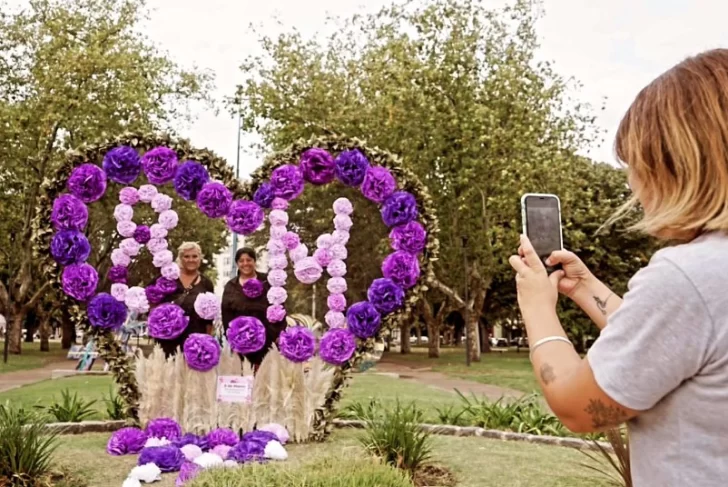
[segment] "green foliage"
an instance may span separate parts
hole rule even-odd
[[[338,417],[342,419],[355,420],[368,420],[377,418],[381,416],[383,408],[382,407],[381,401],[375,398],[371,398],[368,403],[355,402],[347,406],[340,411]]]
[[[362,418],[365,423],[365,432],[359,437],[360,442],[369,453],[381,459],[388,464],[404,470],[413,475],[431,459],[432,451],[432,441],[431,434],[423,430],[421,423],[423,414],[414,403],[403,407],[398,400],[393,409],[384,409],[381,415]]]
[[[96,410],[92,407],[98,401],[94,400],[86,401],[78,397],[77,393],[71,394],[68,389],[61,390],[61,402],[55,402],[49,406],[36,406],[37,408],[45,411],[58,422],[80,422],[96,414]]]
[[[436,408],[437,410],[438,421],[440,424],[460,426],[465,426],[467,423],[465,417],[466,409],[452,404],[442,408]]]
[[[126,405],[122,397],[116,393],[113,387],[109,387],[109,396],[104,396],[103,400],[106,405],[106,412],[109,419],[114,420],[121,420],[126,419]]]
[[[31,487],[40,486],[50,473],[52,457],[58,445],[57,440],[58,433],[50,431],[46,428],[46,420],[38,414],[20,410],[7,403],[0,406],[0,463],[0,485],[16,487]]]
[[[346,457],[334,456],[308,461],[302,465],[292,465],[288,463],[268,465],[246,465],[239,469],[212,469],[202,473],[192,481],[188,483],[189,487],[345,487],[353,486],[360,487],[413,487],[406,474],[396,469],[368,458],[347,455]]]
[[[587,451],[581,450],[582,453],[587,456],[590,462],[581,464],[586,468],[602,475],[608,480],[609,484],[618,487],[632,487],[632,482],[630,464],[629,435],[626,429],[621,429],[617,428],[606,431],[606,437],[613,450],[611,452],[596,440],[592,442],[597,451],[598,455]]]

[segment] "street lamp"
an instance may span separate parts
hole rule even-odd
[[[241,109],[239,105],[238,113],[237,134],[237,146],[236,155],[235,176],[238,180],[240,176],[240,151],[241,141],[242,119]],[[232,247],[232,257],[231,259],[232,263],[231,267],[232,275],[236,274],[237,263],[235,261],[235,256],[237,252],[238,248],[238,237],[237,233],[233,232]]]
[[[470,349],[471,340],[468,327],[469,321],[469,310],[468,306],[469,298],[469,280],[468,269],[467,250],[468,236],[461,236],[462,241],[464,273],[465,284],[464,289],[464,316],[465,326],[464,326],[466,342],[466,364],[469,368],[471,364]]]

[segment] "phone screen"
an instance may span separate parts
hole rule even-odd
[[[562,249],[562,239],[560,215],[559,201],[556,197],[547,195],[534,195],[525,197],[526,233],[539,257],[545,259],[554,251]]]

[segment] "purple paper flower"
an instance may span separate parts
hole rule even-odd
[[[157,304],[161,303],[164,299],[165,293],[155,285],[150,285],[145,288],[145,293],[148,303],[153,304]]]
[[[320,279],[323,272],[323,270],[321,266],[314,257],[306,257],[295,263],[294,270],[295,277],[302,283],[307,284],[312,284]]]
[[[388,256],[382,263],[382,271],[385,278],[389,278],[397,285],[406,290],[415,286],[420,276],[420,268],[417,256],[405,251],[396,251]]]
[[[198,446],[202,450],[208,450],[209,448],[208,444],[204,437],[191,433],[186,433],[177,439],[173,441],[173,444],[179,448],[181,448],[187,445],[194,445]]]
[[[211,370],[219,363],[220,355],[220,346],[215,338],[207,334],[193,333],[185,341],[183,347],[183,352],[187,365],[192,369],[197,371],[204,372]]]
[[[256,352],[262,349],[266,341],[266,331],[264,325],[256,318],[249,316],[242,316],[232,320],[226,334],[228,340],[233,351],[240,354],[247,354]]]
[[[369,302],[383,315],[389,314],[402,306],[404,299],[404,292],[402,288],[396,284],[391,279],[385,278],[380,278],[373,281],[368,290],[367,294]]]
[[[140,198],[139,193],[137,189],[133,187],[125,187],[120,190],[119,195],[119,199],[121,203],[127,205],[132,206],[139,202]]]
[[[332,311],[327,312],[325,316],[325,320],[327,324],[330,328],[344,328],[346,325],[346,320],[345,316],[342,312]]]
[[[306,181],[316,185],[320,185],[329,183],[335,179],[335,167],[333,157],[326,150],[318,148],[312,148],[305,151],[302,155],[300,161],[300,168]]]
[[[263,208],[270,208],[273,200],[275,199],[274,189],[270,183],[262,183],[259,187],[254,194],[253,201]]]
[[[303,192],[304,186],[304,181],[301,172],[297,166],[288,164],[278,167],[271,173],[270,182],[275,196],[288,200],[292,200],[296,198]]]
[[[232,447],[236,445],[240,440],[239,435],[229,428],[219,428],[209,432],[205,438],[210,449],[212,449],[220,445],[226,445]]]
[[[133,238],[140,244],[146,244],[151,238],[151,233],[149,227],[145,225],[140,225],[135,229]]]
[[[381,209],[381,212],[384,223],[389,227],[393,227],[405,224],[416,219],[418,215],[417,202],[415,198],[411,193],[400,191],[394,193],[386,199]]]
[[[157,147],[145,153],[141,160],[143,168],[148,180],[153,184],[158,185],[164,184],[173,180],[175,176],[178,166],[178,161],[176,153],[172,149],[165,147]]]
[[[144,465],[149,463],[153,463],[163,472],[174,472],[180,469],[185,460],[184,456],[180,449],[173,445],[166,445],[168,446],[150,447],[144,448],[140,453],[138,460],[138,465]]]
[[[51,242],[50,248],[53,258],[60,264],[64,266],[77,263],[82,263],[86,261],[90,255],[91,247],[85,235],[77,230],[61,230],[55,234]]]
[[[339,259],[334,259],[327,267],[327,271],[331,277],[343,277],[346,275],[347,269],[346,265],[344,261]]]
[[[127,307],[108,293],[100,293],[89,302],[87,310],[89,321],[91,325],[103,329],[116,331],[123,325],[127,317]]]
[[[281,354],[290,361],[299,363],[308,361],[314,355],[316,344],[316,340],[314,334],[306,327],[298,326],[288,328],[280,334],[278,343]]]
[[[230,208],[232,201],[232,193],[222,183],[216,182],[208,182],[203,187],[198,194],[196,199],[197,205],[203,213],[209,218],[220,218],[226,215]]]
[[[300,238],[298,234],[289,231],[283,235],[282,240],[284,244],[288,250],[292,250],[296,248],[300,243]]]
[[[192,201],[196,200],[198,193],[202,188],[210,179],[209,173],[205,167],[199,163],[194,161],[186,161],[178,167],[174,179],[174,186],[177,193],[184,199],[188,201]]]
[[[167,303],[154,308],[149,314],[148,323],[149,336],[159,339],[168,340],[178,337],[188,325],[189,319],[184,313],[181,307],[175,304]]]
[[[288,201],[284,199],[279,197],[275,197],[272,202],[271,204],[271,208],[274,209],[283,210],[287,210],[289,206],[289,202]]]
[[[333,329],[326,332],[321,340],[319,355],[323,361],[333,365],[339,366],[348,361],[353,355],[356,348],[356,341],[355,337],[349,330],[339,328]]]
[[[365,340],[376,335],[379,330],[381,322],[381,316],[375,307],[367,301],[354,303],[348,310],[346,316],[349,329],[356,337]]]
[[[286,312],[285,308],[281,305],[272,305],[267,308],[266,312],[266,316],[267,320],[271,323],[277,323],[282,321],[286,316]]]
[[[68,295],[80,301],[84,301],[94,295],[98,284],[98,275],[96,269],[88,264],[84,263],[82,264],[72,264],[64,268],[61,279],[64,292]]]
[[[362,194],[368,199],[377,203],[381,203],[394,193],[396,186],[396,180],[388,169],[380,166],[371,166],[368,169],[361,187]]]
[[[345,311],[347,302],[345,296],[342,294],[330,294],[327,299],[327,304],[330,310],[338,312],[342,312]]]
[[[314,253],[313,257],[318,263],[322,267],[326,267],[330,264],[333,259],[333,257],[331,253],[328,249],[324,248],[318,248]]]
[[[226,219],[227,224],[232,232],[244,235],[248,235],[256,231],[264,221],[265,216],[261,207],[254,202],[243,200],[235,200],[230,206]]]
[[[413,254],[417,254],[423,251],[426,247],[427,235],[423,226],[418,221],[411,221],[403,225],[397,226],[391,230],[389,237],[392,248],[396,250],[406,251]]]
[[[264,448],[270,441],[279,441],[279,440],[276,434],[272,432],[257,429],[244,433],[240,441],[256,442],[261,443]]]
[[[176,291],[177,287],[177,282],[174,280],[168,279],[164,277],[159,277],[156,282],[155,285],[160,291],[166,295],[172,294]]]
[[[255,441],[241,441],[233,447],[228,453],[228,459],[233,460],[239,463],[245,463],[255,461],[265,462],[265,445],[262,445],[261,442]]]
[[[62,194],[54,200],[51,216],[51,220],[55,230],[72,230],[83,231],[87,224],[88,220],[88,210],[85,204],[78,198],[70,194]]]
[[[121,266],[112,266],[109,270],[107,274],[108,280],[112,283],[119,283],[126,284],[128,279],[128,268]]]
[[[189,461],[185,461],[180,468],[179,474],[175,482],[175,487],[182,487],[188,482],[192,480],[202,471],[202,467],[194,463]]]
[[[109,179],[117,183],[127,185],[132,183],[139,175],[141,171],[141,164],[139,155],[134,148],[127,146],[119,146],[107,152],[103,160],[102,166]]]
[[[357,149],[341,152],[335,162],[335,172],[338,179],[346,185],[356,187],[362,184],[369,166],[369,162],[362,152]]]
[[[73,170],[68,180],[67,185],[70,192],[84,203],[91,203],[100,199],[105,194],[107,183],[107,179],[106,175],[102,169],[96,165],[87,163],[79,166]]]
[[[182,436],[182,428],[174,419],[167,417],[160,417],[149,422],[145,431],[149,437],[164,438],[168,439],[170,441],[174,441],[178,439]]]
[[[108,442],[106,449],[107,453],[116,456],[120,456],[130,454],[138,454],[144,447],[144,445],[148,438],[148,435],[140,429],[135,427],[126,427],[114,432]]]
[[[260,280],[256,279],[248,279],[242,286],[243,293],[249,298],[254,299],[260,297],[263,293],[264,288],[263,284]]]

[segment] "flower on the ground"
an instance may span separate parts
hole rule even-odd
[[[153,338],[168,340],[178,337],[188,325],[189,319],[185,314],[181,307],[172,303],[166,303],[155,308],[149,313],[148,322],[149,335]]]
[[[233,351],[244,355],[261,350],[265,344],[266,338],[266,331],[264,325],[256,318],[248,316],[242,316],[232,320],[226,333],[227,338]]]
[[[236,445],[240,440],[239,435],[229,428],[218,428],[211,431],[206,435],[206,440],[210,448],[212,449],[219,445],[226,445],[232,447]]]
[[[423,251],[426,247],[427,235],[423,225],[416,221],[409,221],[406,224],[394,227],[391,231],[389,235],[390,242],[393,249],[405,251],[413,254],[417,254]]]
[[[204,438],[204,436],[200,436],[193,433],[187,433],[172,442],[174,445],[180,448],[184,447],[186,445],[192,444],[197,446],[203,450],[207,450],[208,446]]]
[[[334,180],[335,176],[335,166],[333,158],[326,150],[318,148],[312,148],[305,151],[302,155],[299,164],[305,180],[313,184],[318,185],[327,184]]]
[[[109,454],[117,456],[139,453],[143,448],[148,436],[143,430],[135,427],[125,427],[113,433],[107,444],[106,450]]]
[[[174,472],[179,470],[184,460],[184,456],[179,448],[173,445],[166,445],[168,446],[150,447],[144,448],[140,453],[138,460],[138,465],[144,465],[148,463],[152,463],[159,467],[162,472]]]
[[[102,165],[103,169],[110,180],[120,184],[128,185],[135,181],[141,171],[141,164],[139,155],[134,148],[127,146],[120,146],[114,148],[107,152],[103,160]]]
[[[161,417],[151,420],[148,424],[145,430],[149,437],[167,438],[171,441],[174,441],[178,439],[182,436],[182,429],[178,422],[171,418],[167,417]]]
[[[368,290],[367,295],[369,302],[383,315],[389,314],[402,306],[404,299],[404,293],[403,289],[388,278],[380,278],[373,281]]]
[[[191,480],[192,480],[202,471],[202,467],[190,461],[187,461],[182,464],[179,474],[175,482],[175,487],[181,487]]]
[[[83,231],[87,225],[88,219],[88,210],[85,204],[78,198],[70,194],[62,194],[54,200],[51,216],[51,220],[55,230],[72,230]]]
[[[265,445],[263,445],[259,442],[242,440],[231,449],[228,453],[228,458],[239,463],[244,463],[256,461],[265,461]]]
[[[269,441],[264,450],[264,454],[267,459],[282,461],[288,459],[288,454],[282,444],[278,441]]]
[[[316,346],[316,339],[312,332],[306,327],[298,326],[288,328],[281,333],[278,343],[281,354],[290,361],[295,362],[306,362],[313,356]]]
[[[70,192],[84,203],[91,203],[98,200],[104,195],[107,185],[107,177],[105,172],[99,167],[93,164],[87,163],[74,168],[68,180],[67,185]]]
[[[116,331],[123,325],[127,317],[127,307],[108,293],[100,293],[89,302],[87,310],[89,321],[91,325],[103,329]]]
[[[194,460],[194,463],[198,465],[203,469],[207,469],[222,466],[223,460],[220,456],[214,453],[210,452],[206,452],[201,455]]]
[[[373,166],[368,168],[367,172],[361,187],[362,194],[368,199],[377,203],[381,203],[387,199],[396,189],[396,180],[388,169],[380,166]]]
[[[262,209],[257,203],[245,200],[235,200],[230,206],[226,218],[227,224],[231,231],[244,235],[248,235],[254,232],[260,227],[264,220],[265,215]]]
[[[58,263],[64,266],[77,263],[82,263],[86,261],[90,255],[91,247],[89,242],[84,234],[76,230],[61,230],[54,235],[50,246],[51,254]]]
[[[147,152],[143,155],[141,160],[143,168],[148,180],[155,185],[159,185],[167,183],[173,180],[177,171],[178,165],[178,161],[176,153],[172,149],[165,147],[157,147]]]
[[[203,453],[202,449],[198,446],[194,444],[190,443],[183,446],[179,447],[185,457],[186,461],[192,461]]]
[[[349,360],[352,356],[356,348],[356,339],[350,330],[340,328],[331,329],[325,333],[321,340],[319,355],[323,361],[333,365],[339,366]]]
[[[147,447],[151,447],[166,446],[172,444],[172,442],[166,438],[164,437],[159,438],[157,437],[149,437],[144,446]]]
[[[270,178],[270,182],[275,196],[288,200],[292,200],[296,198],[303,192],[304,186],[304,179],[299,168],[294,165],[288,164],[276,168],[272,172]]]
[[[177,193],[184,199],[188,201],[192,201],[196,200],[198,194],[202,187],[211,179],[207,170],[201,163],[193,161],[186,161],[178,167],[174,179],[174,186]]]
[[[185,341],[183,347],[183,352],[187,365],[192,369],[197,371],[204,372],[211,370],[219,363],[220,355],[220,346],[216,339],[210,335],[198,333],[192,333]],[[209,436],[207,439],[209,445]]]
[[[128,478],[133,479],[146,483],[152,483],[161,480],[161,471],[158,466],[152,463],[148,463],[146,464],[134,467],[131,471]]]
[[[98,284],[98,275],[96,269],[88,264],[85,263],[81,264],[72,264],[64,268],[61,278],[62,287],[64,292],[68,295],[80,301],[84,301],[94,295]]]
[[[396,284],[404,289],[412,288],[417,282],[420,276],[420,268],[417,256],[405,251],[396,251],[388,256],[382,263],[382,270],[384,277],[391,279]]]
[[[357,337],[363,339],[367,339],[376,335],[379,330],[381,322],[381,315],[373,305],[367,301],[356,303],[349,307],[346,316],[349,330]]]
[[[277,439],[281,444],[285,444],[289,441],[290,437],[288,430],[283,426],[277,423],[269,423],[258,428],[258,431],[263,431],[270,432],[276,435]]]
[[[211,449],[211,452],[219,456],[224,459],[227,458],[229,452],[232,448],[233,447],[226,444],[220,444]]]

